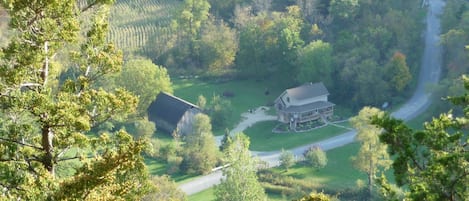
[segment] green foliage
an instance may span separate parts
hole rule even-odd
[[[356,156],[351,157],[352,162],[357,169],[361,171],[366,173],[368,177],[368,195],[371,198],[375,181],[378,173],[390,167],[392,161],[389,156],[387,152],[387,146],[379,141],[379,134],[381,133],[381,129],[376,126],[371,124],[372,117],[377,116],[381,116],[385,113],[378,109],[369,107],[364,107],[359,113],[358,115],[350,119],[352,126],[357,130],[357,134],[356,139],[361,145],[359,151]]]
[[[249,2],[251,0],[222,0],[224,1],[218,0],[209,0],[209,2],[211,6],[211,13],[222,18],[224,21],[228,21],[232,19],[234,11],[236,6],[242,5]]]
[[[192,132],[183,137],[184,144],[183,149],[181,168],[184,172],[191,174],[206,174],[210,172],[215,166],[218,160],[218,149],[216,146],[214,137],[212,133],[212,127],[211,129],[210,118],[206,115],[201,113],[194,116],[193,128]]]
[[[215,195],[217,201],[227,201],[250,200],[255,200],[262,201],[267,199],[264,190],[258,181],[256,173],[257,171],[257,160],[251,157],[249,150],[249,138],[241,133],[234,136],[232,144],[224,151],[224,160],[230,166],[222,170],[225,177],[219,185],[215,187]]]
[[[222,139],[221,144],[219,148],[221,152],[223,152],[231,145],[233,140],[231,136],[230,135],[230,131],[227,129],[226,129]]]
[[[312,180],[308,179],[301,178],[297,178],[290,176],[283,175],[275,172],[269,169],[263,169],[265,170],[260,170],[258,174],[259,180],[264,188],[268,194],[276,194],[285,196],[291,199],[296,199],[303,196],[303,195],[307,194],[315,189],[319,188],[320,184],[317,183]]]
[[[153,135],[156,131],[156,127],[154,122],[150,121],[147,119],[141,119],[133,121],[133,125],[134,129],[132,133],[136,139],[144,138],[148,139],[152,138]]]
[[[469,195],[467,185],[469,178],[467,171],[469,164],[467,157],[467,146],[469,142],[467,135],[463,134],[464,129],[467,125],[468,119],[468,99],[467,95],[457,97],[453,97],[449,99],[454,105],[464,107],[465,112],[463,116],[457,117],[450,113],[445,113],[429,122],[425,122],[423,130],[415,131],[406,126],[402,120],[398,120],[393,118],[388,115],[374,119],[373,123],[383,128],[384,132],[380,139],[389,146],[389,151],[395,158],[393,165],[396,182],[400,186],[406,185],[410,190],[405,197],[415,200],[465,200]],[[463,77],[466,90],[469,90],[469,78]]]
[[[197,106],[203,111],[205,110],[207,102],[206,98],[202,95],[199,95],[197,101]]]
[[[208,70],[207,74],[212,75],[221,75],[230,72],[234,62],[236,53],[238,49],[238,42],[236,32],[225,23],[222,21],[209,20],[203,27],[200,40],[198,43],[200,55],[200,67]]]
[[[412,76],[406,63],[406,56],[399,52],[396,52],[389,62],[386,67],[386,76],[388,77],[390,85],[397,93],[395,94],[397,94],[403,90],[410,82],[412,78]]]
[[[154,186],[155,186],[154,191],[147,195],[142,198],[142,201],[184,201],[188,200],[186,195],[180,190],[176,184],[171,178],[166,175],[162,175],[164,176],[152,176],[151,180]]]
[[[167,72],[166,68],[153,64],[150,60],[146,59],[133,59],[135,60],[130,60],[125,63],[121,72],[120,75],[115,78],[115,83],[119,86],[124,88],[131,92],[136,96],[139,97],[139,103],[137,109],[139,116],[146,116],[147,110],[151,103],[155,100],[157,95],[161,92],[172,93],[173,91],[171,84],[170,78]]]
[[[289,168],[295,163],[295,159],[293,153],[289,151],[285,151],[283,148],[279,159],[280,161],[280,165],[288,171]]]
[[[330,196],[321,192],[322,193],[312,193],[307,196],[304,197],[298,200],[299,201],[330,201],[335,200]]]
[[[236,63],[239,68],[241,74],[248,77],[259,78],[273,77],[274,78],[283,78],[284,73],[296,72],[296,68],[295,63],[297,59],[297,52],[304,44],[303,40],[300,36],[301,30],[304,22],[302,18],[299,7],[295,6],[287,7],[287,11],[283,13],[275,12],[270,15],[260,15],[248,18],[244,24],[240,29],[239,50],[236,59]],[[294,80],[280,79],[275,79],[282,84],[289,84]]]
[[[357,14],[358,10],[359,4],[358,0],[331,0],[330,3],[329,11],[332,16],[343,19],[354,19]]]
[[[138,100],[128,92],[122,89],[108,91],[95,87],[95,82],[104,75],[119,71],[122,63],[122,57],[119,51],[105,41],[107,30],[107,12],[111,1],[103,0],[89,1],[87,5],[77,6],[77,1],[69,0],[36,1],[10,0],[1,2],[11,18],[10,29],[19,30],[8,45],[0,50],[0,98],[2,123],[0,127],[0,177],[1,193],[6,199],[17,200],[102,200],[137,200],[150,189],[145,166],[140,154],[146,143],[142,140],[136,141],[124,131],[93,135],[88,132],[108,119],[122,119],[134,111]],[[73,50],[68,57],[76,74],[61,83],[57,82],[56,78],[62,64],[53,56],[60,53],[67,54],[66,46]],[[56,175],[56,169],[60,167],[66,169],[68,160],[75,162],[76,167],[68,174]],[[73,149],[76,156],[70,156],[68,152]]]
[[[327,164],[328,160],[325,152],[319,147],[315,146],[316,147],[311,147],[307,150],[305,151],[304,156],[307,163],[313,167],[313,168],[318,169],[324,168]]]
[[[227,127],[229,122],[228,121],[229,118],[232,114],[231,102],[230,100],[221,98],[219,95],[214,95],[211,100],[210,103],[206,109],[207,112],[212,120],[212,123],[214,127],[214,129],[222,129]]]
[[[332,86],[332,74],[333,70],[332,61],[332,48],[329,43],[324,42],[320,40],[312,42],[303,48],[299,53],[298,63],[299,65],[299,72],[297,76],[297,80],[301,83],[312,82],[324,82],[328,86]]]
[[[200,32],[200,29],[204,22],[208,19],[210,6],[209,2],[206,0],[184,0],[184,7],[180,14],[177,22],[177,26],[186,34],[192,39],[197,39]]]

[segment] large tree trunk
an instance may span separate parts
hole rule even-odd
[[[44,155],[42,159],[42,162],[44,166],[49,172],[51,175],[55,175],[55,167],[53,159],[53,145],[52,141],[53,137],[53,133],[49,127],[47,126],[43,126],[42,131],[42,146],[44,150]]]

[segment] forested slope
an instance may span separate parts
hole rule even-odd
[[[246,0],[229,0],[225,1],[205,0],[172,1],[164,0],[140,1],[118,0],[112,10],[110,40],[116,43],[128,55],[136,55],[151,58],[154,62],[166,66],[171,74],[198,74],[204,76],[228,76],[271,81],[277,87],[285,88],[306,82],[324,82],[331,91],[334,101],[358,109],[364,105],[380,106],[385,102],[397,103],[412,92],[412,77],[416,77],[420,61],[422,42],[421,33],[425,11],[419,0],[406,1],[402,0],[302,0],[292,1]]]

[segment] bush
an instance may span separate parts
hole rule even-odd
[[[304,155],[306,162],[312,166],[314,168],[319,169],[324,168],[327,164],[328,160],[327,159],[326,153],[319,147],[318,146],[314,146],[305,151]]]
[[[182,157],[176,156],[171,156],[167,159],[168,165],[167,171],[166,169],[167,174],[174,174],[180,171],[179,167],[183,159]]]
[[[154,139],[151,139],[150,143],[145,150],[145,154],[155,159],[161,158],[161,154],[162,144],[160,140],[158,139],[152,138]]]

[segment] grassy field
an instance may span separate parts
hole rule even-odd
[[[231,100],[232,109],[233,113],[228,119],[230,126],[228,129],[232,129],[240,120],[241,114],[251,109],[266,105],[273,102],[275,99],[284,89],[277,89],[271,88],[269,83],[265,82],[259,82],[248,80],[242,80],[218,83],[214,82],[205,82],[193,79],[177,79],[173,81],[174,94],[192,103],[196,103],[199,95],[203,95],[209,102],[214,95],[221,95],[226,91],[232,92],[234,96],[226,99]],[[224,133],[224,129],[214,130],[214,135],[221,135]],[[267,88],[270,92],[268,96],[264,94]]]
[[[272,133],[272,129],[279,123],[275,121],[268,121],[266,122],[260,122],[245,130],[244,133],[250,137],[251,142],[250,146],[250,150],[259,151],[271,151],[283,149],[288,149],[311,143],[312,142],[318,141],[341,134],[348,130],[334,126],[328,126],[321,128],[316,129],[308,132],[300,133]]]
[[[192,201],[211,201],[215,199],[214,192],[214,188],[210,188],[210,189],[205,190],[196,194],[194,194],[188,197],[189,199],[187,200]],[[284,201],[284,199],[282,199],[282,196],[276,195],[268,195],[269,197],[268,201]]]
[[[327,150],[328,163],[326,167],[320,170],[315,170],[312,168],[299,164],[295,165],[286,172],[280,168],[274,168],[275,171],[285,175],[300,179],[309,180],[321,186],[320,189],[315,189],[319,192],[328,189],[332,189],[339,191],[356,187],[356,181],[359,179],[366,181],[366,175],[353,167],[350,161],[350,157],[358,153],[359,145],[358,143],[354,143],[328,151]],[[190,196],[189,197],[189,201],[206,201],[213,200],[213,188],[212,188]],[[269,200],[279,201],[284,200],[281,195],[275,195],[269,195]]]
[[[366,180],[366,175],[363,173],[355,169],[351,164],[350,157],[358,153],[359,145],[358,143],[354,143],[331,150],[327,152],[328,163],[326,167],[320,170],[316,170],[310,167],[300,164],[298,164],[293,167],[287,172],[280,168],[274,168],[274,170],[288,176],[301,179],[311,180],[315,183],[317,183],[324,188],[335,189],[339,190],[341,189],[352,188],[356,186],[356,180],[359,179]],[[319,188],[318,191],[322,191]]]

